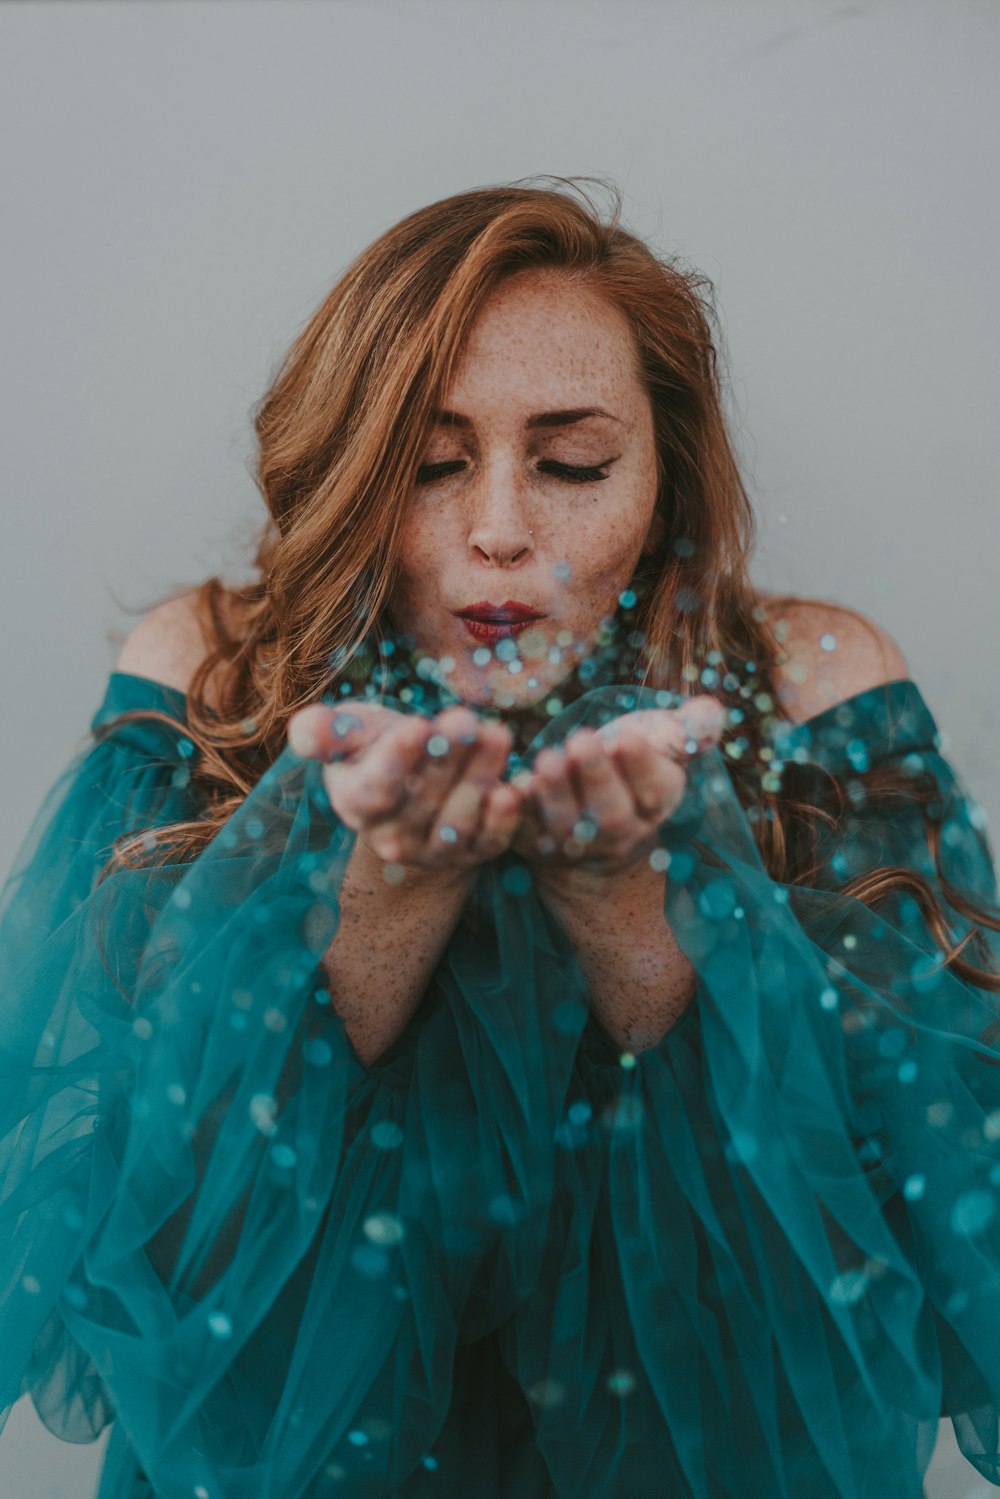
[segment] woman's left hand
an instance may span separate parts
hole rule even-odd
[[[599,730],[580,728],[571,733],[560,750],[550,746],[540,751],[529,774],[517,782],[525,797],[525,812],[511,848],[544,875],[558,881],[576,869],[600,876],[620,872],[646,858],[657,845],[657,829],[678,807],[686,786],[687,766],[692,756],[717,742],[726,717],[723,703],[709,695],[698,695],[677,709],[639,710],[613,719]]]

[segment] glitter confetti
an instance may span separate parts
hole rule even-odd
[[[485,649],[446,622],[433,651],[407,632],[358,630],[321,694],[342,727],[380,706],[427,721],[428,756],[394,768],[397,823],[420,800],[423,832],[393,845],[341,815],[351,772],[283,751],[272,705],[242,701],[224,728],[250,790],[204,779],[196,737],[143,722],[90,745],[52,805],[0,907],[1,1046],[19,1080],[6,1094],[4,1282],[10,1289],[4,1372],[12,1389],[75,1390],[72,1417],[86,1431],[111,1401],[145,1443],[151,1490],[220,1499],[264,1452],[275,1494],[304,1484],[344,1496],[396,1481],[397,1446],[430,1489],[475,1486],[445,1415],[489,1385],[474,1325],[502,1327],[504,1366],[537,1420],[502,1432],[489,1403],[472,1414],[523,1480],[570,1494],[583,1472],[609,1493],[631,1493],[662,1456],[664,1430],[695,1473],[704,1447],[763,1492],[822,1492],[832,1470],[845,1489],[919,1489],[911,1413],[946,1406],[954,1391],[1000,1388],[994,1328],[1000,1165],[1000,1074],[980,1033],[997,1008],[964,977],[976,947],[945,963],[958,930],[929,925],[916,874],[941,889],[908,786],[932,793],[943,865],[985,894],[990,874],[985,816],[942,759],[943,739],[910,679],[793,722],[780,705],[761,616],[699,643],[714,588],[700,519],[698,537],[665,539],[664,554],[685,563],[676,612],[664,609],[662,674],[643,675],[643,582],[615,579],[591,636],[569,577],[539,548],[544,626]],[[726,742],[684,766],[684,800],[622,853],[625,801],[571,775],[554,810],[539,787],[536,758],[581,727],[613,744],[629,714],[663,715],[703,692],[725,700]],[[461,798],[443,810],[487,722],[511,729],[495,773],[533,808],[508,845],[472,865]],[[748,1430],[739,1378],[751,1367],[758,1389],[793,1389],[816,1450],[795,1446],[765,1400]],[[194,853],[175,848],[172,823],[201,836],[192,790],[208,786],[236,807]],[[276,637],[273,679],[299,697],[324,647],[294,663]],[[819,789],[843,822],[780,823],[782,797],[806,806]],[[432,1453],[399,1426],[409,1404],[436,1412]],[[102,1386],[79,1382],[74,1327],[85,1327]],[[118,674],[110,705],[149,704],[140,679]],[[850,1416],[827,1442],[830,1389],[853,1392]],[[96,882],[119,833],[138,862]],[[824,677],[840,670],[833,634],[821,638]],[[936,1315],[915,1343],[913,1315],[930,1296]],[[407,861],[369,860],[376,843]]]
[[[225,1312],[214,1312],[209,1314],[207,1321],[212,1336],[222,1340],[231,1338],[233,1331],[232,1323],[230,1318]]]
[[[382,1246],[400,1244],[404,1237],[404,1225],[396,1215],[388,1212],[383,1212],[369,1216],[364,1222],[363,1231],[372,1243]]]

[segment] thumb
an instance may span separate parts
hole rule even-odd
[[[333,705],[312,703],[294,713],[287,724],[287,742],[292,751],[302,758],[318,758],[328,762],[342,759],[360,752],[383,733],[393,715],[391,710],[375,704],[355,704]]]

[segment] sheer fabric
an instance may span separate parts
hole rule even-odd
[[[915,900],[903,893],[873,911],[839,888],[864,869],[898,864],[936,878],[915,804],[891,813],[858,803],[823,884],[785,887],[767,876],[719,749],[692,761],[683,803],[661,829],[665,917],[698,973],[696,1000],[659,1043],[631,1058],[594,1021],[575,954],[513,854],[486,865],[413,1020],[378,1063],[362,1066],[330,1001],[321,960],[338,927],[338,893],[355,838],[331,811],[318,764],[285,751],[197,859],[96,879],[118,833],[198,815],[182,693],[115,671],[86,741],[39,809],[0,902],[0,1228],[0,1408],[29,1392],[44,1423],[66,1441],[90,1441],[114,1421],[98,1499],[318,1499],[322,1496],[490,1499],[756,1499],[917,1499],[944,1411],[968,1460],[997,1487],[1000,1377],[1000,1052],[976,1039],[996,1015],[997,998],[947,972]],[[976,900],[999,899],[983,818],[941,753],[939,732],[916,684],[908,678],[860,694],[781,734],[775,755],[843,772],[889,761],[934,777],[944,815],[942,857],[947,878]],[[577,726],[657,704],[645,689],[602,686],[586,692],[537,734],[525,759]],[[136,705],[166,708],[177,726],[125,725],[100,739],[100,725]]]

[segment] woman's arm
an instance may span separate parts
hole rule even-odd
[[[587,883],[579,870],[568,888],[564,881],[553,881],[549,890],[543,885],[539,892],[576,947],[583,971],[590,984],[594,1012],[614,1040],[635,1052],[655,1043],[677,1022],[698,987],[695,969],[679,947],[664,916],[664,877],[644,860],[629,870]],[[893,639],[870,620],[859,623],[845,610],[786,605],[779,612],[786,617],[785,664],[774,673],[777,692],[790,718],[797,722],[873,685],[908,675],[909,666]],[[837,637],[838,650],[830,654],[816,643],[831,633]]]
[[[708,695],[691,698],[683,710],[645,710],[612,722],[598,733],[586,726],[573,731],[561,751],[542,749],[524,788],[529,814],[515,846],[531,863],[538,896],[571,942],[588,987],[591,1012],[615,1042],[633,1053],[658,1043],[694,998],[698,975],[676,941],[664,914],[665,880],[658,830],[663,819],[673,814],[682,799],[690,755],[714,740],[722,725],[722,706]],[[581,819],[594,822],[588,840],[581,845]]]
[[[348,864],[341,891],[341,923],[336,937],[327,949],[321,963],[330,988],[331,1001],[361,1062],[367,1066],[388,1048],[412,1017],[441,955],[458,921],[474,875],[469,869],[410,870],[400,883],[388,883],[383,860],[358,838]]]
[[[694,967],[679,947],[664,916],[664,873],[644,861],[613,875],[585,877],[583,871],[575,871],[573,879],[549,878],[536,866],[536,888],[540,898],[562,928],[574,948],[589,990],[591,1010],[615,1043],[634,1053],[656,1044],[677,1021],[692,1000],[698,983]]]
[[[289,726],[289,743],[298,754],[324,759],[324,781],[334,810],[357,835],[340,890],[340,925],[322,960],[333,1005],[362,1064],[378,1059],[406,1026],[458,921],[479,864],[502,853],[513,834],[522,801],[517,790],[498,781],[511,746],[510,732],[499,724],[481,722],[466,708],[451,707],[432,720],[369,704],[353,704],[340,709],[315,704],[295,715]]]

